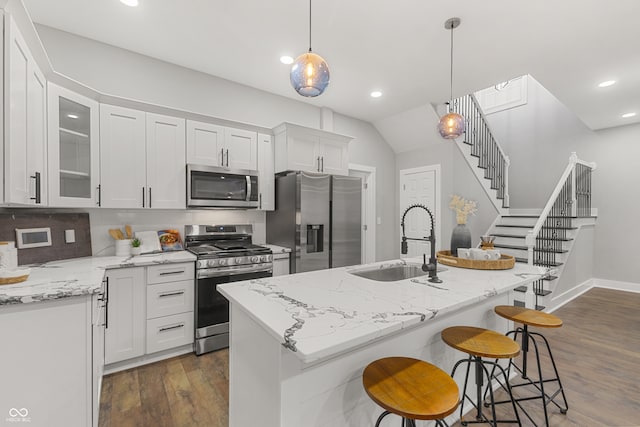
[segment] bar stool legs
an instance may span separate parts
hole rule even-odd
[[[416,427],[415,420],[402,417],[402,427]],[[441,420],[435,420],[435,427],[450,427],[448,423],[443,419]],[[376,422],[375,427],[379,427],[379,425],[383,418],[392,413],[388,411],[384,411],[379,417]]]
[[[534,332],[530,332],[526,324],[507,333],[507,337],[513,335],[513,340],[518,340],[518,336],[521,335],[522,363],[522,367],[520,367],[512,360],[509,364],[509,372],[512,367],[517,371],[525,382],[511,385],[511,389],[526,386],[534,386],[539,392],[538,396],[525,397],[516,399],[517,402],[539,399],[543,399],[543,404],[545,423],[547,427],[549,426],[549,419],[547,405],[552,402],[559,409],[562,414],[566,414],[568,410],[568,403],[566,397],[559,375],[556,364],[547,339],[542,334]],[[541,339],[545,344],[554,372],[555,377],[544,379],[542,369],[540,362],[540,354],[536,338]],[[528,354],[531,343],[533,346],[536,360],[538,379],[533,379],[529,377]],[[545,389],[545,383],[558,382],[558,389],[550,395]],[[563,406],[556,402],[556,397],[561,394]],[[523,410],[525,414],[531,421],[535,423],[527,412]]]
[[[498,420],[496,414],[494,397],[491,382],[495,377],[495,370],[499,369],[507,386],[506,388],[512,398],[511,391],[509,385],[507,372],[496,362],[484,360],[478,356],[470,355],[468,359],[459,360],[454,366],[452,373],[452,378],[456,371],[461,364],[466,363],[467,366],[460,408],[460,416],[461,424],[465,426],[471,423],[488,423],[496,427],[498,423],[514,423],[521,424],[518,412],[514,401],[512,401],[515,416],[515,420]],[[470,369],[472,364],[474,365],[474,371],[476,390],[476,400],[475,403],[467,393]],[[464,420],[464,406],[465,400],[468,400],[476,410],[476,419],[471,421]],[[490,419],[483,413],[482,408],[483,406],[491,408],[492,418]],[[486,399],[487,390],[490,395],[490,404],[483,404],[483,395]],[[485,374],[487,379],[487,387],[483,394]],[[492,365],[491,374],[486,365]]]

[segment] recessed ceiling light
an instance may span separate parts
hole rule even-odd
[[[139,2],[138,0],[120,0],[121,2],[122,3],[126,5],[131,7],[135,7],[138,6]]]
[[[286,65],[289,65],[293,63],[295,59],[290,56],[286,56],[286,55],[280,57],[280,62]]]
[[[606,80],[608,81],[604,81],[598,84],[598,87],[603,88],[611,86],[615,84],[617,82],[614,80]]]
[[[630,118],[636,116],[636,113],[634,112],[629,112],[631,113],[626,113],[622,115],[622,118]]]
[[[68,114],[67,113],[67,117],[71,119],[78,119],[79,117],[78,115],[74,114],[70,114],[72,113]]]
[[[378,98],[382,96],[382,92],[380,91],[372,91],[370,94],[371,97],[374,98]]]

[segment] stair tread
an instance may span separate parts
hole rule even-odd
[[[517,228],[521,228],[532,229],[533,227],[534,226],[529,225],[525,225],[503,224],[497,224],[496,227]],[[575,230],[578,228],[576,227],[552,227],[544,226],[541,228],[546,229],[568,230]]]
[[[545,290],[543,289],[541,290],[534,290],[535,295],[540,296],[546,296],[552,293],[553,292],[549,290]]]
[[[545,263],[545,266],[553,267],[557,267],[563,264],[564,263],[556,262],[551,262],[546,265]],[[523,263],[528,263],[528,261],[526,258],[514,257],[516,262]],[[534,261],[534,265],[539,265],[541,264],[536,264]]]
[[[528,288],[528,287],[524,285],[522,286],[516,287],[514,290],[514,291],[519,292],[526,292]]]
[[[557,279],[560,277],[553,275],[548,275],[544,277],[541,279],[547,281],[552,281]]]
[[[524,250],[528,250],[528,247],[526,246],[517,245],[497,244],[494,243],[494,247],[499,248],[509,249]],[[544,252],[564,253],[569,252],[566,250],[543,250],[541,251],[539,250],[537,251]]]
[[[509,234],[491,233],[490,235],[495,237],[514,238],[520,238],[525,239],[527,235],[515,235]],[[548,237],[550,238],[539,237],[538,235],[537,239],[542,240],[551,240],[570,241],[574,239],[568,238],[554,238]]]
[[[536,305],[535,308],[537,311],[541,311],[545,309],[547,307],[540,305]]]

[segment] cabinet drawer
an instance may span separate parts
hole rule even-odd
[[[188,344],[194,342],[194,316],[193,312],[190,312],[148,320],[147,319],[146,349],[148,354]]]
[[[194,280],[185,280],[185,281],[165,283],[148,286],[146,290],[147,312],[147,319],[150,319],[187,312],[192,312],[194,304]]]
[[[147,267],[147,284],[153,284],[189,280],[193,281],[195,277],[194,270],[194,265],[193,261],[188,263],[164,264]]]

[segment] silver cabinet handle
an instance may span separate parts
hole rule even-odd
[[[162,276],[178,274],[181,274],[185,272],[184,268],[183,270],[172,271],[166,272],[162,272],[158,275]]]
[[[148,192],[148,205],[150,209],[152,206],[152,189],[153,188],[149,187]]]
[[[321,172],[324,172],[324,158],[322,155],[321,160]]]
[[[228,168],[229,164],[229,149],[226,149],[226,165]]]
[[[163,332],[171,330],[173,330],[181,328],[185,326],[185,324],[181,324],[173,326],[161,328],[160,327],[159,332]]]
[[[183,291],[178,291],[180,292],[173,292],[169,293],[159,294],[159,298],[182,295],[186,292]]]
[[[320,169],[320,156],[318,156],[317,159],[317,170],[318,172],[322,171]]]
[[[101,207],[101,184],[100,184],[96,187],[97,191],[97,206]]]
[[[143,185],[142,190],[142,206],[144,209],[145,205],[145,188]]]

